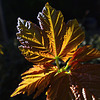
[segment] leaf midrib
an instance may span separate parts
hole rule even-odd
[[[55,57],[52,53],[52,52],[49,51],[41,42],[37,40],[37,38],[32,34],[31,34],[36,40],[37,41],[38,41],[38,43],[48,51],[51,55]],[[31,30],[28,29],[29,33],[33,33],[31,31]],[[34,41],[30,40],[27,38],[29,41],[33,41],[32,42]],[[27,28],[24,26],[23,24],[24,28]],[[43,56],[42,56],[42,57],[46,58]],[[23,36],[23,38],[24,38],[24,37]],[[36,42],[35,42],[35,43],[36,43]]]
[[[50,10],[47,6],[48,12],[48,19],[51,25],[50,31],[51,31],[53,35],[54,41],[55,52],[55,54],[56,52],[55,57],[57,57],[57,53],[56,42],[55,38],[54,29],[51,16],[50,15]]]

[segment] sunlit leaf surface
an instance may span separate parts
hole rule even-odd
[[[43,9],[42,12],[39,12],[38,17],[40,27],[29,21],[23,20],[20,18],[18,18],[18,23],[17,30],[18,28],[17,39],[20,41],[21,45],[19,48],[20,49],[22,53],[28,61],[32,62],[38,65],[35,65],[27,71],[22,74],[22,81],[19,85],[18,87],[11,96],[12,97],[18,94],[22,93],[26,93],[29,95],[33,93],[34,93],[34,97],[32,98],[35,98],[41,94],[47,86],[49,88],[48,89],[46,93],[47,97],[46,100],[98,100],[99,97],[100,99],[100,64],[84,64],[83,62],[91,60],[100,57],[100,51],[93,48],[90,45],[77,48],[84,39],[84,33],[82,29],[79,25],[76,19],[68,21],[67,24],[65,24],[63,15],[62,15],[61,11],[58,11],[53,8],[47,3]],[[60,61],[61,59],[64,64],[63,63],[60,69],[58,66],[60,63],[58,61],[58,65],[57,65],[57,61],[56,63],[57,66],[55,66],[50,63],[55,61],[55,59],[59,61]]]
[[[89,44],[88,46],[84,46],[78,49],[77,50],[71,59],[70,62],[75,62],[73,61],[81,62],[88,61],[96,58],[100,58],[100,51],[95,49],[96,48],[92,48]]]
[[[76,50],[78,45],[84,40],[84,33],[82,29],[79,25],[76,19],[72,20],[71,20],[66,24],[65,24],[63,15],[62,15],[61,11],[58,11],[53,8],[47,3],[43,9],[42,12],[39,12],[38,17],[40,27],[39,27],[35,24],[29,21],[23,20],[20,18],[18,18],[18,23],[17,30],[18,28],[17,38],[20,42],[22,44],[19,48],[26,59],[35,64],[41,64],[53,62],[55,59],[57,57],[65,61],[71,56],[72,56],[74,51]]]
[[[26,75],[22,77],[23,81],[19,84],[19,86],[14,92],[11,96],[12,97],[18,94],[23,93],[23,94],[27,92],[27,95],[29,95],[35,92],[36,92],[34,96],[34,98],[35,98],[40,95],[49,84],[51,80],[55,73],[56,73],[57,69],[56,67],[53,67],[47,70],[48,69],[45,69],[43,65],[39,65],[41,66],[35,66],[34,68],[30,68],[29,70],[22,74],[22,75]]]

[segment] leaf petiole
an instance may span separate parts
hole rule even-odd
[[[71,66],[67,66],[69,65],[67,63],[66,66],[64,69],[65,71],[70,72],[70,70]]]
[[[59,57],[57,56],[55,57],[56,61],[56,64],[58,68],[59,69],[60,69],[59,62]]]

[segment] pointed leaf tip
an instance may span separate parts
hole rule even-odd
[[[19,16],[17,20],[18,20],[18,24],[20,20],[22,23],[22,20]]]
[[[49,5],[49,2],[47,2],[46,5]]]
[[[18,29],[17,37],[19,41],[23,46],[20,50],[22,51],[22,53],[28,61],[32,62],[35,64],[43,64],[50,63],[54,61],[55,61],[55,57],[57,56],[62,59],[61,60],[65,61],[70,57],[68,56],[73,56],[68,53],[75,51],[77,46],[81,43],[84,37],[84,34],[82,29],[80,28],[78,23],[76,19],[71,21],[66,25],[64,21],[64,18],[61,12],[62,11],[58,11],[50,6],[48,2],[47,2],[45,6],[42,11],[38,15],[38,17],[40,28],[33,23],[29,21],[24,20],[19,17],[18,20],[17,31]],[[67,27],[68,29],[65,28]]]
[[[36,90],[36,93],[35,92],[34,98],[35,98],[40,95],[49,84],[53,76],[55,75],[56,71],[55,70],[51,70],[51,68],[49,69],[44,70],[44,65],[43,67],[42,65],[40,66],[34,66],[34,68],[31,68],[22,75],[26,75],[22,77],[23,81],[19,84],[18,88],[12,93],[10,97],[16,96],[17,94],[24,93],[22,94],[27,93],[27,95],[31,95],[35,90]],[[43,68],[41,68],[42,66]],[[38,89],[37,91],[36,89],[37,89]]]

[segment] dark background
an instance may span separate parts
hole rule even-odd
[[[63,13],[65,20],[66,24],[68,20],[76,18],[83,27],[85,29],[86,37],[86,38],[83,44],[92,44],[94,48],[95,47],[99,49],[100,49],[100,0],[0,0],[0,44],[4,45],[3,46],[3,49],[4,55],[0,55],[0,100],[32,100],[32,95],[28,97],[25,95],[27,94],[23,95],[21,94],[12,98],[10,98],[11,93],[13,92],[18,85],[21,80],[20,74],[32,67],[32,63],[31,63],[24,59],[24,58],[21,54],[21,53],[18,49],[19,42],[17,41],[16,36],[16,32],[17,32],[16,28],[17,22],[17,18],[20,17],[23,19],[32,21],[34,23],[38,24],[38,22],[37,18],[38,12],[41,12],[46,2],[49,2],[50,5],[56,9],[61,11]],[[45,96],[44,93],[39,96],[36,100],[45,100]],[[98,59],[91,62],[100,63],[100,59]]]

